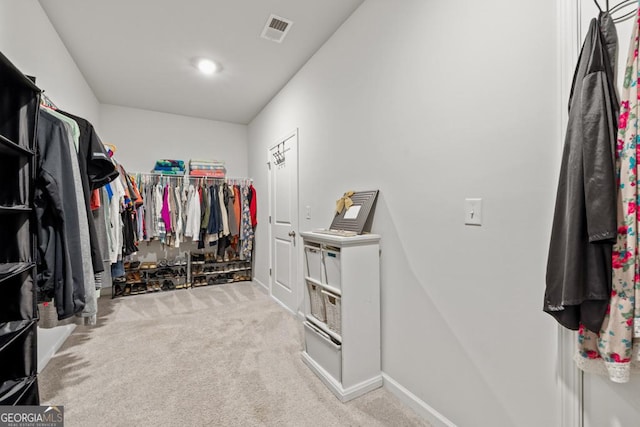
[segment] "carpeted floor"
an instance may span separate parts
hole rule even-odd
[[[255,283],[238,283],[114,299],[100,298],[98,326],[92,327],[79,326],[39,376],[42,404],[64,405],[66,426],[367,426],[429,426],[383,388],[343,405],[300,360],[303,338],[300,322],[275,303]]]

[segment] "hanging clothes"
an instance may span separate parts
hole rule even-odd
[[[72,119],[78,124],[80,131],[80,136],[78,150],[78,159],[82,180],[84,195],[84,201],[87,214],[90,237],[91,256],[94,272],[97,273],[103,272],[104,268],[94,221],[91,213],[90,198],[92,189],[100,188],[115,179],[119,174],[100,139],[91,123],[84,119],[64,111],[58,110],[58,112]]]
[[[124,207],[125,190],[120,179],[116,179],[111,183],[109,185],[112,195],[109,204],[109,214],[110,220],[109,229],[109,233],[111,237],[111,243],[109,251],[109,257],[112,264],[117,262],[122,253],[123,241],[123,235],[122,230],[124,225],[122,218],[122,214]]]
[[[231,236],[237,236],[239,233],[238,220],[237,222],[235,207],[234,205],[236,196],[235,197],[235,192],[233,186],[226,186],[227,198],[227,211],[229,215],[228,224],[229,222],[229,231]]]
[[[249,188],[250,194],[250,214],[252,227],[256,228],[257,224],[257,194],[255,188],[251,184]]]
[[[175,212],[174,243],[173,247],[179,248],[181,241],[183,237],[183,206],[182,193],[180,187],[176,186],[173,191],[175,202]]]
[[[616,168],[619,178],[617,192],[617,222],[618,228],[617,238],[613,248],[613,288],[610,295],[610,301],[602,327],[595,333],[581,325],[578,336],[578,350],[575,359],[579,368],[588,372],[595,372],[608,375],[611,380],[618,383],[629,382],[631,370],[637,371],[640,366],[638,359],[638,344],[640,336],[640,304],[636,303],[640,295],[640,261],[638,257],[638,186],[637,147],[638,141],[640,105],[639,101],[640,93],[637,83],[640,76],[640,70],[638,52],[639,47],[640,23],[636,18],[627,61],[623,89],[616,150]]]
[[[254,232],[251,222],[251,218],[249,198],[250,189],[247,185],[241,187],[242,192],[241,203],[242,213],[241,222],[240,239],[241,243],[240,258],[250,262],[252,253]]]
[[[191,237],[195,241],[199,240],[200,223],[201,219],[200,204],[200,197],[198,191],[194,185],[189,185],[187,200],[187,214],[186,218],[185,231],[184,233],[186,237]]]
[[[565,327],[576,331],[582,324],[591,331],[599,331],[605,316],[611,291],[611,266],[612,246],[616,236],[616,199],[614,162],[618,107],[613,74],[617,41],[615,26],[609,14],[601,13],[598,19],[593,19],[581,52],[573,83],[569,105],[569,119],[561,167],[547,267],[544,310]]]
[[[85,304],[84,270],[82,257],[76,254],[81,254],[80,216],[74,206],[83,206],[84,201],[77,198],[75,189],[74,178],[71,168],[71,157],[68,147],[69,132],[62,121],[41,110],[39,114],[37,140],[39,157],[38,174],[35,185],[34,203],[37,221],[38,237],[38,286],[40,296],[48,300],[54,299],[59,321],[65,319],[83,311]]]

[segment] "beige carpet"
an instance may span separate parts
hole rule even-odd
[[[345,404],[341,404],[301,360],[302,328],[297,320],[274,302],[254,283],[238,283],[114,299],[100,298],[98,326],[92,327],[79,326],[39,377],[42,404],[65,405],[65,426],[380,426],[429,426],[383,388]]]

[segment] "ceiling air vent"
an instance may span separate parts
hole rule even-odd
[[[279,43],[281,43],[293,24],[293,22],[289,20],[273,14],[269,17],[260,37]]]

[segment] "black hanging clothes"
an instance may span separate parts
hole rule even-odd
[[[590,330],[596,332],[600,330],[610,298],[612,274],[612,246],[616,237],[616,200],[615,147],[619,107],[615,87],[615,67],[617,40],[615,25],[608,14],[602,13],[597,20],[593,18],[575,71],[569,106],[569,119],[561,167],[547,267],[544,309],[566,328],[577,330],[581,322]]]
[[[123,224],[123,256],[128,256],[138,251],[137,240],[137,235],[136,231],[137,227],[137,214],[135,208],[129,206],[121,213]]]
[[[39,113],[37,141],[39,154],[39,165],[34,198],[34,203],[38,225],[38,285],[43,297],[47,299],[54,298],[58,317],[62,320],[82,311],[85,305],[84,278],[81,251],[81,236],[78,231],[80,227],[77,208],[79,201],[76,197],[74,179],[71,166],[71,155],[68,148],[68,134],[63,123],[44,112]]]

